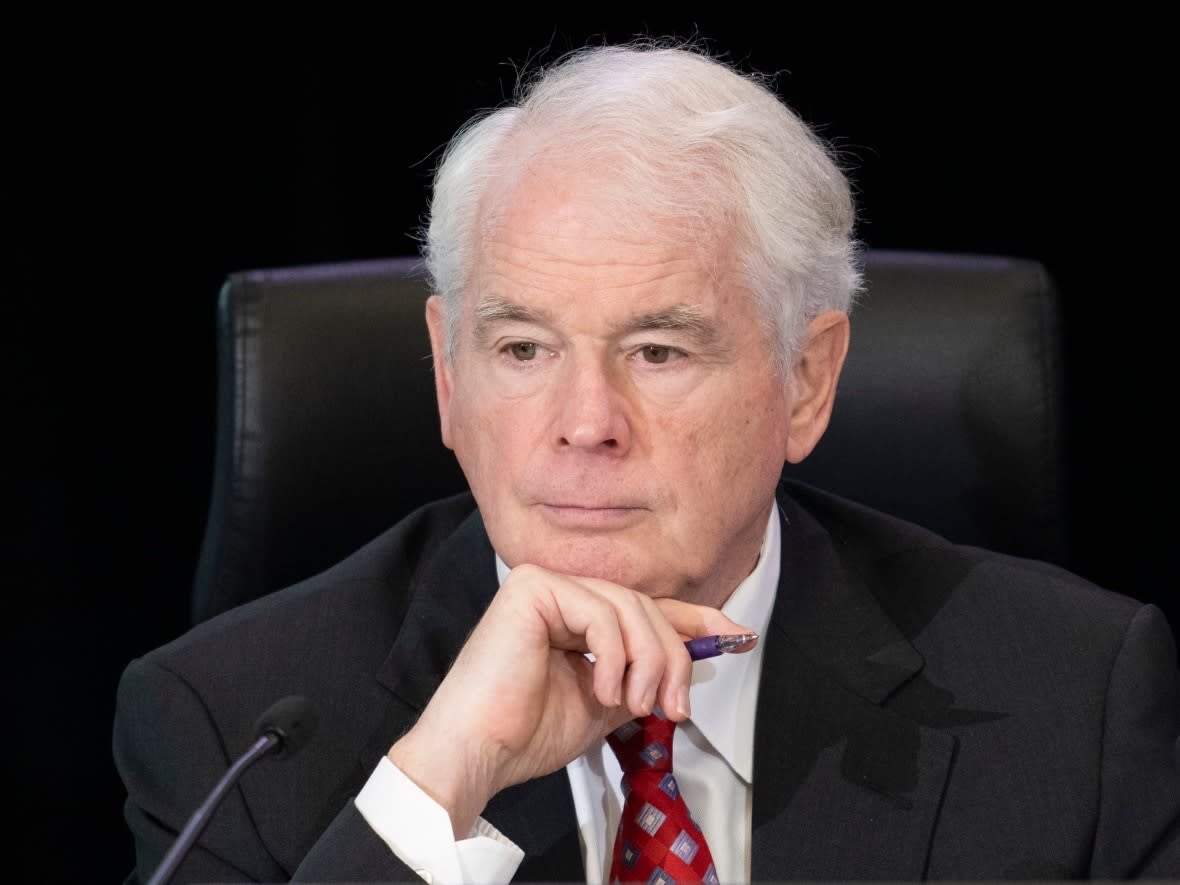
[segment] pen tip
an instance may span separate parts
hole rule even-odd
[[[719,637],[717,643],[719,649],[726,653],[740,652],[745,651],[757,641],[759,637],[758,633],[750,632],[738,634],[731,634]]]

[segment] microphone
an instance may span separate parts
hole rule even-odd
[[[254,728],[256,739],[249,749],[237,759],[190,818],[146,885],[162,885],[169,880],[208,823],[224,796],[247,768],[268,753],[275,758],[285,758],[298,750],[315,732],[318,720],[310,702],[300,696],[288,696],[276,702],[259,717]]]

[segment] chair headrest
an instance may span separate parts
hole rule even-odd
[[[395,259],[236,273],[226,281],[219,300],[217,441],[212,500],[194,587],[193,616],[197,620],[309,576],[340,560],[421,503],[467,487],[453,455],[441,445],[423,304],[428,292],[415,259]],[[1055,290],[1043,267],[1034,261],[997,257],[878,251],[865,255],[867,294],[852,316],[852,342],[829,430],[811,457],[784,473],[924,525],[957,541],[1060,562],[1065,557],[1060,323]]]

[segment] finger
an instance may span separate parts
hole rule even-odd
[[[627,666],[624,676],[623,698],[628,708],[637,716],[648,715],[656,704],[672,704],[672,711],[681,708],[681,692],[675,687],[670,695],[666,684],[670,663],[675,662],[674,677],[687,688],[690,664],[677,632],[646,595],[600,579],[576,578],[578,582],[607,601],[614,607],[623,640]]]
[[[552,648],[591,654],[594,658],[592,688],[595,698],[607,708],[622,704],[628,655],[621,627],[613,604],[579,580],[530,565],[523,565],[513,570],[514,586],[522,589],[537,606],[548,631],[548,643]]]
[[[587,651],[594,656],[592,684],[595,696],[605,707],[618,707],[623,703],[625,676],[628,658],[622,632],[614,616],[613,608],[604,604],[601,617],[593,620],[585,629],[585,640]]]
[[[757,632],[748,627],[732,620],[718,610],[710,607],[692,604],[669,598],[660,598],[653,601],[663,617],[674,627],[683,639],[689,639],[712,635]],[[754,647],[756,643],[751,643],[749,647],[741,650],[746,651]]]
[[[602,721],[603,726],[601,734],[599,736],[604,738],[609,734],[628,722],[637,718],[626,706],[620,706],[619,707],[605,711]]]
[[[656,704],[665,668],[669,639],[658,634],[653,623],[653,614],[666,631],[674,632],[645,596],[609,582],[572,577],[550,572],[535,566],[523,566],[515,571],[514,591],[524,593],[536,600],[546,627],[548,645],[563,650],[589,652],[595,659],[593,686],[595,696],[605,707],[624,703],[635,716],[648,715]]]
[[[692,663],[680,634],[650,598],[643,594],[610,586],[593,585],[601,592],[615,600],[621,611],[630,613],[624,619],[624,638],[628,645],[630,665],[627,678],[629,685],[627,696],[633,709],[640,715],[647,715],[657,703],[667,716],[675,721],[681,721],[691,714],[689,691],[692,675]]]
[[[623,678],[623,696],[625,704],[635,716],[649,715],[659,698],[659,690],[666,668],[666,643],[658,631],[653,615],[660,625],[666,625],[665,619],[651,607],[648,597],[615,585],[597,585],[592,588],[613,606],[622,638],[626,659],[626,668]]]
[[[682,721],[691,715],[689,692],[692,676],[692,662],[679,631],[665,616],[653,600],[643,596],[644,605],[649,609],[649,617],[662,644],[664,670],[658,692],[660,706],[668,717],[674,721]]]

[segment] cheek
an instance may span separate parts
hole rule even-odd
[[[781,471],[780,441],[782,422],[780,402],[772,392],[752,385],[741,393],[720,402],[708,419],[701,423],[694,443],[700,453],[703,468],[716,474],[716,479],[727,484],[753,482],[763,484],[765,476]]]
[[[711,498],[725,490],[748,463],[749,447],[741,441],[745,436],[742,425],[748,418],[741,407],[727,408],[715,402],[708,407],[662,415],[654,420],[653,461],[658,471],[677,486],[679,496]]]
[[[749,397],[743,404],[740,421],[742,425],[734,428],[748,438],[751,443],[758,441],[769,447],[775,445],[779,422],[779,412],[767,397]]]
[[[448,417],[451,436],[455,453],[465,471],[470,475],[472,469],[477,467],[483,451],[494,437],[493,429],[488,426],[488,414],[480,407],[481,399],[480,392],[468,383],[457,385],[453,390]]]
[[[486,385],[477,381],[455,391],[450,414],[452,436],[455,443],[455,453],[473,485],[482,480],[483,484],[494,487],[497,480],[519,472],[516,468],[520,461],[526,461],[533,453],[538,421],[537,411],[530,401],[506,399]]]

